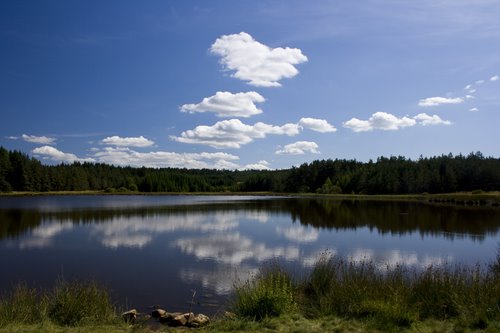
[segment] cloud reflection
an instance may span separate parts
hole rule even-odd
[[[219,264],[221,265],[216,265],[215,270],[205,270],[197,268],[193,268],[181,269],[179,273],[181,279],[186,282],[190,283],[194,281],[201,283],[204,288],[212,290],[219,295],[226,295],[231,293],[234,289],[235,283],[247,281],[251,277],[258,273],[258,268],[250,265],[242,265],[237,267],[230,265]]]
[[[437,256],[439,255],[420,254],[420,255],[414,252],[405,252],[398,249],[387,250],[386,252],[380,251],[377,255],[373,249],[368,249],[358,248],[347,255],[348,259],[354,263],[369,262],[373,262],[378,268],[383,269],[387,268],[392,269],[398,266],[414,267],[421,268],[426,268],[430,266],[438,266],[453,262],[453,256],[449,255]]]
[[[209,259],[226,264],[238,265],[247,260],[251,259],[260,262],[270,259],[279,257],[288,260],[297,260],[299,257],[299,248],[294,246],[280,247],[269,247],[262,243],[256,243],[248,237],[242,236],[238,233],[224,235],[218,234],[205,237],[180,238],[173,243],[176,247],[180,248],[182,252],[189,254],[194,255],[199,259]]]
[[[232,230],[238,227],[238,217],[236,213],[219,212],[209,215],[202,213],[196,213],[162,216],[158,216],[151,218],[133,217],[135,218],[118,218],[106,223],[91,226],[92,234],[99,238],[102,245],[113,248],[124,247],[136,247],[141,248],[147,245],[159,234],[183,231],[214,232],[215,231],[219,232]]]
[[[70,222],[66,222],[62,223],[58,222],[54,222],[50,223],[42,224],[33,229],[32,234],[25,239],[19,242],[19,249],[34,248],[40,248],[47,247],[53,244],[54,238],[59,234],[65,231],[73,229],[73,224]]]
[[[317,241],[319,234],[319,230],[302,226],[293,226],[286,228],[280,227],[276,227],[276,231],[278,234],[283,236],[289,240],[300,243],[308,243]]]

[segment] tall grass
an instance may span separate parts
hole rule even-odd
[[[116,317],[115,311],[107,291],[92,281],[88,282],[74,281],[68,282],[63,280],[59,280],[51,291],[38,290],[34,288],[29,288],[23,284],[16,286],[9,294],[3,295],[0,299],[0,327],[15,324],[38,324],[46,322],[50,322],[60,326],[74,326],[86,324],[105,324],[113,322]]]
[[[351,319],[360,319],[372,321],[377,329],[388,330],[411,326],[414,322],[428,319],[443,320],[453,320],[472,328],[485,328],[492,322],[498,322],[500,318],[500,274],[497,263],[486,267],[478,266],[446,265],[422,270],[401,266],[382,269],[371,262],[352,262],[333,257],[323,256],[316,263],[310,272],[302,279],[293,283],[281,266],[259,275],[236,290],[235,312],[246,317],[262,318],[279,314],[292,309],[311,319],[333,316]],[[265,309],[283,309],[280,311],[271,310],[262,311],[261,304],[265,304]],[[282,304],[297,305],[293,309]]]
[[[255,277],[237,286],[235,292],[236,295],[234,304],[237,314],[241,317],[254,320],[261,320],[267,317],[278,316],[294,308],[294,292],[290,276],[279,266],[274,265],[269,267],[263,267]]]

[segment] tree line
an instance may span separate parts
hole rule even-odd
[[[45,165],[38,160],[18,150],[11,151],[0,146],[0,192],[21,191],[45,192],[50,191],[81,191],[90,190],[158,192],[250,192],[265,191],[295,193],[352,194],[389,194],[442,193],[480,190],[489,191],[500,190],[500,158],[484,157],[479,151],[465,156],[452,154],[414,160],[400,156],[380,157],[375,161],[363,162],[341,159],[318,160],[289,169],[277,170],[230,170],[130,167],[115,166],[101,163],[75,162],[71,164]]]

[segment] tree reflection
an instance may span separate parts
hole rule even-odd
[[[254,200],[230,202],[218,202],[188,205],[170,206],[106,208],[65,210],[7,209],[0,209],[0,239],[9,238],[17,238],[48,223],[101,224],[120,227],[120,224],[112,221],[128,219],[140,224],[142,219],[162,217],[166,222],[171,216],[199,217],[200,224],[205,214],[229,214],[234,217],[244,216],[261,221],[273,220],[273,216],[290,216],[293,223],[299,223],[307,228],[307,236],[313,238],[314,229],[339,230],[367,227],[382,234],[404,234],[417,232],[423,235],[438,235],[446,238],[465,237],[480,241],[488,234],[493,235],[497,234],[500,226],[500,210],[494,208],[442,206],[412,202],[349,200],[340,200],[316,198],[271,198],[266,200]],[[300,237],[304,238],[305,229],[281,229],[276,231],[293,238],[295,234],[302,232]]]

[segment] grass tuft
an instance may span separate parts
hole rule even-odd
[[[12,322],[24,324],[36,324],[42,322],[46,319],[46,312],[48,301],[47,295],[39,295],[36,289],[29,288],[24,284],[16,285],[11,292],[0,299],[0,328]]]
[[[76,281],[68,282],[60,280],[54,289],[48,311],[48,315],[51,320],[56,323],[63,326],[75,326],[84,323],[107,323],[111,321],[115,318],[115,312],[113,307],[107,290],[100,287],[93,281],[87,282]]]
[[[59,280],[52,291],[41,291],[34,288],[28,288],[24,283],[14,287],[11,293],[2,297],[0,301],[0,327],[5,327],[11,325],[28,325],[41,324],[50,322],[62,326],[72,326],[92,324],[110,324],[116,319],[116,314],[107,291],[93,282],[67,281]]]
[[[255,278],[247,281],[241,285],[235,288],[235,312],[241,317],[260,321],[265,318],[279,316],[294,307],[294,293],[290,276],[281,267],[275,266],[273,268],[262,268]]]

